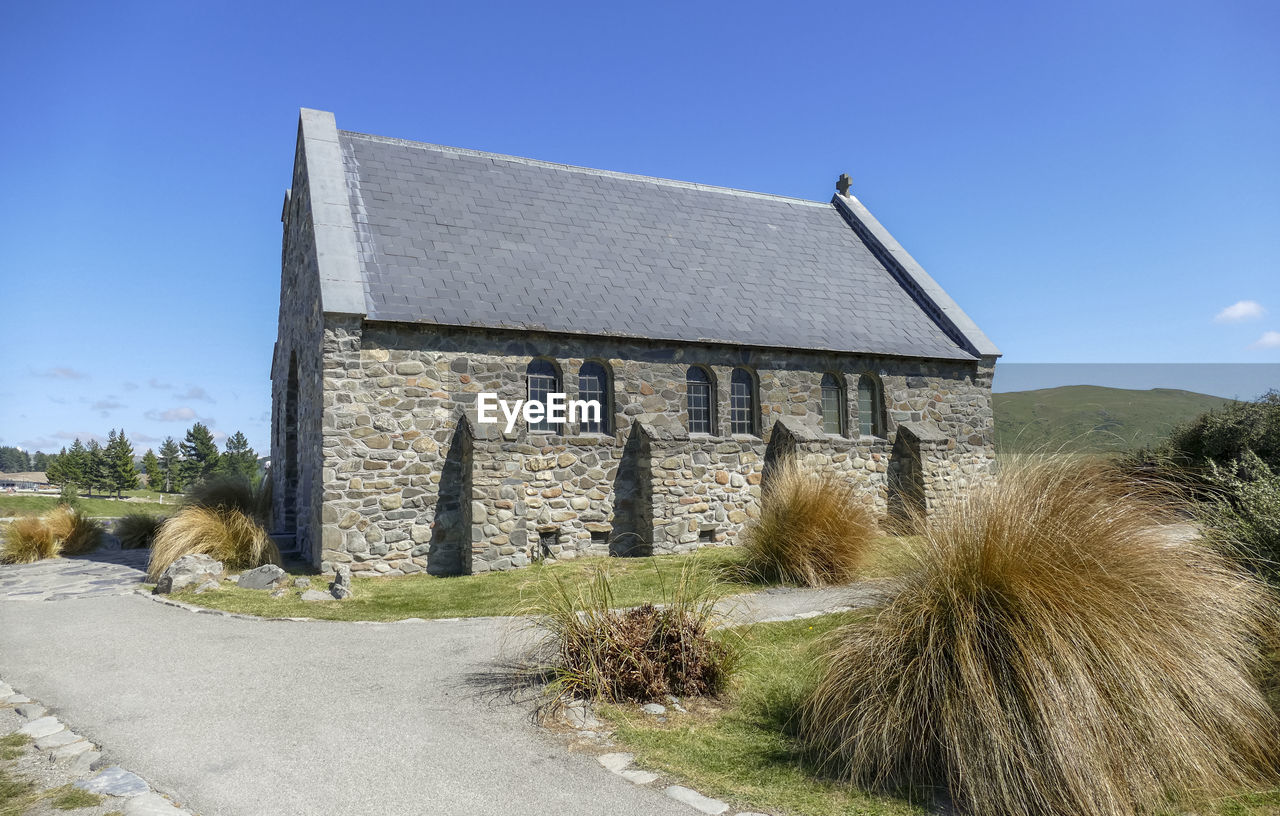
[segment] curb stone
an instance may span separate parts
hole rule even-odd
[[[102,754],[90,740],[66,727],[57,717],[47,713],[47,709],[23,695],[17,694],[9,684],[0,681],[0,705],[16,708],[21,705],[41,714],[14,732],[34,737],[32,747],[35,752],[73,777],[85,777],[98,769]],[[125,816],[191,816],[190,812],[177,806],[157,792],[142,778],[118,766],[111,766],[87,778],[81,778],[72,783],[77,788],[93,793],[126,798],[123,809]]]

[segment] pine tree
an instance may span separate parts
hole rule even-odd
[[[216,472],[219,460],[219,453],[210,430],[202,423],[197,422],[188,431],[180,448],[183,459],[182,471],[184,480],[188,486],[193,486],[205,480]]]
[[[179,445],[170,437],[166,437],[160,448],[160,470],[163,480],[163,486],[158,488],[166,492],[175,492],[182,489],[181,478],[181,453]]]
[[[42,472],[46,470],[54,455],[47,454],[41,451],[36,451],[32,457],[32,469],[38,472]]]
[[[43,469],[50,484],[60,486],[73,482],[68,473],[67,467],[68,455],[65,445],[58,454],[48,456]]]
[[[219,466],[220,472],[226,475],[242,477],[252,483],[256,480],[258,472],[257,455],[242,432],[237,431],[225,441],[225,451],[222,455]]]
[[[97,486],[102,493],[106,491],[104,453],[101,444],[95,439],[91,439],[85,447],[83,477],[88,495],[92,498],[92,491]]]
[[[138,485],[138,475],[134,462],[134,450],[121,428],[118,433],[112,430],[108,445],[104,453],[104,473],[107,485],[117,493],[117,498],[121,498],[122,491],[135,489]]]
[[[31,464],[27,453],[19,448],[11,446],[0,446],[0,472],[12,473],[25,472],[31,470]]]
[[[160,461],[157,457],[153,450],[149,448],[144,455],[142,461],[143,470],[146,475],[148,489],[155,491],[159,491],[164,487],[165,478]]]
[[[64,484],[69,484],[82,489],[88,485],[88,471],[89,465],[87,447],[76,437],[70,449],[59,458],[63,461]]]

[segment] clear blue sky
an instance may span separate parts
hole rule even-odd
[[[140,451],[202,417],[220,434],[243,429],[260,452],[267,453],[270,359],[278,306],[281,201],[290,173],[298,107],[329,109],[345,129],[823,200],[841,171],[851,174],[854,192],[997,342],[1010,362],[1280,362],[1280,5],[1268,2],[1110,2],[1061,3],[403,3],[7,3],[0,12],[0,283],[7,331],[0,373],[0,443],[48,450],[123,425]]]

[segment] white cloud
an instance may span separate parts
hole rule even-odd
[[[189,385],[186,392],[174,395],[176,399],[205,401],[211,403],[216,402],[203,388],[193,385]]]
[[[111,412],[120,408],[124,407],[121,403],[117,402],[114,397],[109,395],[106,399],[98,400],[91,406],[93,410],[98,411],[103,418],[108,417]]]
[[[129,391],[137,390],[139,387],[136,383],[127,381],[123,383],[124,390]]]
[[[145,418],[155,421],[163,421],[167,422],[176,421],[186,421],[196,419],[197,415],[195,411],[188,407],[180,407],[162,411],[151,410],[145,413]]]
[[[88,375],[83,372],[67,367],[54,367],[46,370],[31,372],[37,376],[58,379],[78,380],[86,378]]]
[[[1267,312],[1258,302],[1250,300],[1242,300],[1223,309],[1215,316],[1214,321],[1220,323],[1232,323],[1261,318]]]
[[[171,383],[166,383],[161,381],[156,378],[151,378],[148,383],[151,388],[160,389],[168,389],[172,387]]]
[[[1276,348],[1280,348],[1280,331],[1266,331],[1256,342],[1252,344],[1251,348],[1265,349]]]

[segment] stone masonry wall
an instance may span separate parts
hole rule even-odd
[[[572,558],[579,554],[683,551],[708,543],[729,543],[756,509],[770,434],[779,417],[817,434],[806,452],[847,473],[885,508],[892,447],[901,422],[921,423],[949,440],[935,467],[948,475],[930,482],[939,496],[989,472],[993,464],[990,386],[993,362],[947,362],[521,332],[376,323],[330,317],[324,327],[323,550],[316,559],[326,571],[341,561],[359,573],[471,572],[519,567],[539,557]],[[577,371],[587,358],[603,362],[612,374],[611,434],[583,434],[568,425],[558,434],[530,433],[521,422],[510,435],[494,424],[478,428],[465,419],[483,390],[513,401],[526,396],[525,371],[534,356],[555,361],[570,399],[577,398]],[[849,425],[856,428],[856,379],[864,371],[878,376],[886,400],[883,437],[835,437],[820,433],[819,394],[824,371],[845,377]],[[716,434],[687,436],[684,377],[691,364],[707,365],[715,377],[717,397]],[[728,434],[728,386],[734,365],[750,367],[759,381],[761,436]]]
[[[272,424],[271,447],[274,533],[292,534],[297,548],[312,561],[318,560],[320,545],[322,486],[321,462],[323,394],[322,368],[338,349],[325,347],[320,301],[317,257],[303,147],[300,137],[291,191],[282,215],[283,225],[281,294],[278,333],[272,360]],[[296,380],[293,413],[289,416],[291,370]],[[289,435],[295,435],[291,457]]]

